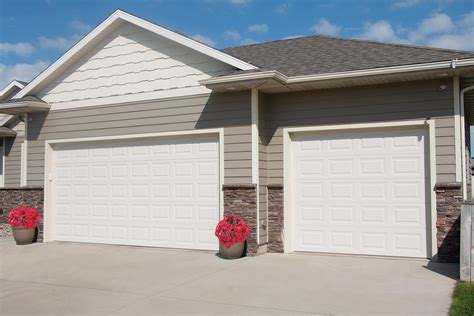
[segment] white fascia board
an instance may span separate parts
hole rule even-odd
[[[242,81],[246,81],[262,79],[275,79],[285,84],[294,84],[329,80],[348,79],[359,77],[363,77],[389,75],[414,72],[438,70],[446,69],[447,70],[452,69],[452,61],[444,61],[442,62],[428,63],[399,66],[379,68],[342,72],[313,75],[288,77],[277,71],[268,71],[253,73],[239,74],[215,78],[211,78],[200,81],[200,83],[206,85],[223,84]],[[456,65],[456,69],[463,67],[467,67],[474,66],[474,58],[469,59],[459,60]]]
[[[274,79],[279,81],[284,84],[286,84],[289,78],[281,73],[277,71],[272,70],[270,71],[266,71],[249,73],[232,75],[219,77],[215,77],[202,80],[199,81],[200,84],[205,85],[221,84],[237,82],[242,81],[246,81],[268,79]]]
[[[0,98],[1,98],[5,95],[9,93],[14,87],[16,87],[21,90],[22,89],[26,86],[15,80],[14,80],[9,84],[6,87],[0,91]]]
[[[118,20],[122,20],[131,23],[156,34],[176,42],[222,62],[242,70],[248,70],[257,69],[257,67],[222,52],[192,39],[169,30],[120,10],[117,10],[81,40],[45,70],[20,91],[14,98],[20,98],[25,96],[39,84],[52,74],[69,60],[73,58],[78,53],[88,44],[101,33],[106,31],[112,24]]]

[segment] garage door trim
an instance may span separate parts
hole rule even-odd
[[[429,150],[429,181],[430,189],[431,225],[427,228],[431,231],[427,236],[428,245],[432,244],[430,249],[428,246],[428,257],[433,257],[437,254],[436,221],[437,217],[436,206],[436,195],[433,189],[436,182],[436,155],[435,132],[435,121],[431,119],[425,120],[399,121],[373,123],[353,124],[329,125],[283,128],[283,155],[284,162],[283,166],[284,182],[284,239],[283,241],[285,253],[290,253],[294,251],[294,244],[292,239],[293,233],[293,215],[292,183],[292,168],[291,153],[292,141],[291,136],[295,134],[334,132],[346,132],[351,130],[360,131],[369,131],[377,129],[411,128],[415,127],[427,129],[427,133]]]
[[[224,182],[224,128],[216,128],[214,129],[207,129],[188,131],[182,131],[155,133],[137,134],[97,137],[48,140],[45,141],[45,158],[44,191],[44,234],[43,238],[45,242],[53,241],[55,236],[54,227],[54,217],[55,211],[53,205],[55,204],[52,195],[52,186],[51,171],[54,166],[52,164],[52,159],[54,152],[54,146],[66,144],[75,144],[108,141],[122,141],[145,140],[165,138],[177,138],[218,135],[219,153],[219,188]],[[222,190],[220,190],[219,201],[219,217],[222,218],[224,209],[223,196]]]

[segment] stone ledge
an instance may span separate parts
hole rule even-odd
[[[440,189],[461,189],[462,185],[461,183],[457,182],[437,182],[435,185],[435,190]]]
[[[239,190],[252,189],[256,189],[257,185],[255,184],[224,184],[222,187],[223,190],[230,190],[235,189]]]
[[[465,205],[474,205],[474,200],[464,200],[462,204]]]
[[[283,184],[278,184],[274,183],[276,184],[267,184],[267,188],[280,189],[284,188],[283,187]]]
[[[40,186],[26,186],[24,187],[1,187],[0,190],[25,190],[23,191],[30,190],[43,190],[44,188]]]

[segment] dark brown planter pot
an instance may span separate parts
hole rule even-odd
[[[15,240],[17,245],[24,245],[31,244],[33,241],[35,237],[36,232],[36,228],[29,229],[25,229],[22,225],[17,227],[12,227],[13,234],[14,240]]]
[[[225,247],[222,243],[219,243],[219,253],[222,258],[227,259],[237,259],[243,257],[245,242],[238,242],[233,245],[229,248]]]

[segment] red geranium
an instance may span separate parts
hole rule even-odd
[[[244,221],[241,217],[232,215],[225,215],[223,220],[219,221],[216,227],[215,231],[215,235],[219,240],[225,247],[229,248],[236,243],[245,241],[250,231],[250,227]]]
[[[31,229],[35,228],[40,218],[40,214],[34,207],[19,206],[14,208],[9,212],[8,217],[8,223],[13,227],[23,226],[26,229]]]

